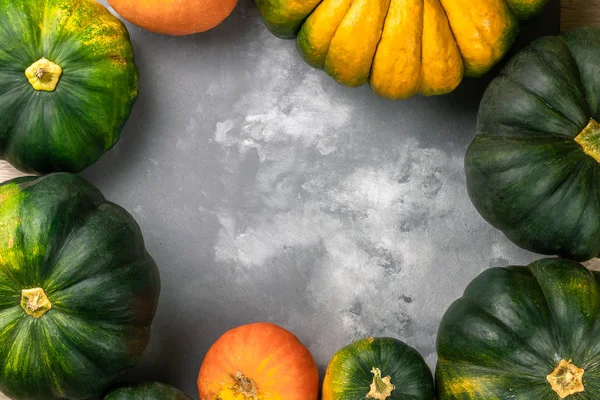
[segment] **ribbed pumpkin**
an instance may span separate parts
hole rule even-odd
[[[132,47],[126,27],[104,7],[93,0],[0,0],[0,158],[6,160],[19,170],[35,173],[46,173],[58,171],[79,172],[95,162],[118,141],[123,125],[129,116],[138,93],[138,76]]]
[[[157,382],[150,382],[143,384],[116,389],[104,397],[104,400],[190,400],[190,398],[180,391],[172,386]]]
[[[484,218],[519,246],[538,253],[584,260],[600,255],[600,194],[598,190],[600,171],[600,28],[581,28],[565,32],[562,36],[541,38],[513,58],[499,76],[490,85],[485,94],[480,107],[476,137],[468,150],[465,162],[468,192],[473,203]]]
[[[151,324],[156,310],[160,288],[159,274],[156,265],[145,249],[141,231],[131,215],[120,207],[106,200],[96,188],[78,176],[63,173],[36,177],[19,178],[0,185],[0,366],[0,390],[13,399],[56,399],[81,400],[100,395],[113,379],[135,365],[148,344]]]
[[[317,400],[319,389],[319,375],[314,359],[306,347],[290,332],[276,325],[268,323],[255,323],[232,329],[219,338],[210,348],[202,364],[198,378],[200,400]]]
[[[588,270],[577,262],[559,259],[545,259],[533,263],[526,267],[495,268],[487,270],[471,282],[460,299],[453,303],[442,319],[437,338],[438,363],[436,373],[437,400],[480,400],[484,399],[545,400],[569,399],[600,400],[600,274]]]
[[[353,87],[360,86],[368,82],[378,95],[392,99],[403,99],[417,94],[438,95],[453,91],[462,80],[464,75],[476,77],[485,74],[504,56],[515,40],[519,30],[519,23],[533,17],[543,9],[547,0],[295,0],[255,0],[266,24],[273,33],[282,38],[297,38],[298,49],[306,62],[314,67],[323,69],[339,83]]]
[[[357,341],[337,351],[328,366],[323,386],[323,393],[322,400],[358,400],[365,399],[388,400],[401,400],[405,399],[420,400],[434,400],[433,378],[429,368],[422,357],[415,349],[396,339],[390,338],[365,338]]]

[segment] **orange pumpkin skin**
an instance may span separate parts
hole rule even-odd
[[[317,400],[319,389],[319,374],[314,360],[308,349],[290,332],[272,323],[256,323],[235,328],[227,332],[216,341],[209,350],[201,366],[198,379],[198,387],[201,400],[245,400],[249,397],[253,400]],[[242,375],[251,384],[242,389],[239,380]]]
[[[125,19],[134,24],[156,33],[167,34],[175,36],[182,36],[207,31],[217,26],[230,15],[237,4],[238,0],[108,0],[109,4]]]

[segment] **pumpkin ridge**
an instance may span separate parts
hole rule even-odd
[[[79,350],[76,343],[67,335],[65,327],[54,318],[47,318],[49,319],[42,324],[45,332],[46,340],[51,341],[57,341],[67,343],[64,347],[69,349],[73,353],[79,355],[84,361],[86,368],[93,368],[97,374],[106,372],[106,369],[99,365],[98,362],[93,360],[93,358]],[[52,325],[54,326],[53,335],[47,329]],[[42,340],[36,340],[40,345],[40,349]],[[54,335],[62,335],[59,339]]]
[[[459,43],[456,39],[456,35],[453,28],[448,15],[444,6],[443,0],[439,0],[449,23],[450,29],[457,44],[459,51],[464,62],[464,69],[467,70],[467,61],[464,55],[463,56],[463,51]],[[482,32],[477,24],[473,24],[478,33],[485,43],[487,45],[491,47],[491,44],[486,36],[483,35]],[[469,17],[472,22],[474,19],[469,9]]]
[[[324,71],[339,83],[345,86],[358,87],[363,85],[368,82],[370,77],[376,52],[382,37],[385,20],[389,11],[389,6],[392,0],[350,0],[350,5],[347,11],[336,30],[329,45],[324,65]],[[336,54],[332,53],[331,44],[340,40],[338,36],[346,32],[340,31],[341,27],[348,31],[356,27],[356,23],[354,26],[348,26],[347,21],[350,17],[356,18],[354,14],[360,15],[361,10],[364,14],[364,9],[376,4],[379,11],[384,8],[382,2],[387,2],[388,6],[381,20],[381,24],[378,28],[379,32],[376,42],[373,47],[373,51],[368,60],[368,53],[364,52],[364,60],[360,60],[361,52],[352,51],[351,54],[360,56],[357,60],[351,60],[360,62],[354,65],[359,67],[354,70],[362,69],[360,61],[365,61],[369,61],[369,66],[364,75],[360,74],[355,71],[351,74],[352,81],[340,75],[344,75],[344,71],[340,72],[337,62],[343,61],[345,63],[349,62],[346,60],[335,59]],[[368,27],[377,27],[373,22]],[[374,30],[374,35],[377,35]],[[347,42],[341,41],[345,44]]]
[[[348,7],[339,21],[329,40],[325,41],[326,47],[323,52],[319,55],[319,59],[314,59],[314,49],[310,49],[313,54],[308,55],[303,46],[304,42],[310,43],[311,34],[311,30],[317,26],[313,23],[313,19],[318,19],[321,8],[326,9],[326,6],[331,6],[326,2],[329,0],[322,0],[319,4],[310,14],[302,25],[298,33],[296,40],[297,47],[301,56],[308,65],[323,70],[325,69],[325,64],[328,57],[331,45],[331,42],[335,36],[345,16],[352,5],[351,0],[348,3]]]
[[[589,325],[585,330],[586,334],[581,336],[588,339],[577,344],[570,352],[564,350],[569,348],[562,342],[560,334],[556,329],[557,325],[557,319],[553,310],[550,306],[550,300],[544,287],[539,281],[540,274],[535,271],[543,268],[540,265],[556,263],[556,259],[544,259],[535,262],[529,267],[542,290],[542,292],[547,303],[547,308],[552,318],[552,322],[551,326],[556,334],[557,346],[561,352],[561,357],[562,361],[568,361],[569,364],[573,363],[571,358],[563,358],[570,353],[571,356],[580,355],[585,354],[585,350],[593,345],[592,341],[595,336],[588,333],[593,332],[598,325],[600,320],[596,320],[594,323]],[[576,267],[582,270],[585,275],[591,276],[591,287],[595,287],[600,292],[598,285],[597,275],[583,266],[583,265],[575,261],[567,260],[570,263],[576,263]],[[561,362],[553,371],[549,371],[548,377],[558,370],[558,366],[563,363]],[[592,367],[584,364],[579,366],[583,367],[592,369]],[[596,302],[596,308],[600,308],[598,302]],[[547,383],[551,383],[549,379]],[[600,295],[598,299],[600,301]]]
[[[555,107],[551,105],[540,95],[531,89],[525,86],[508,75],[505,75],[502,77],[535,99],[538,103],[542,104],[558,117],[567,121],[572,124],[574,128],[577,128],[578,124],[577,122],[573,121],[561,111]],[[571,139],[573,137],[569,136]]]
[[[537,3],[531,2],[530,6],[533,10],[533,12],[527,9],[523,10],[518,9],[515,0],[506,0],[506,2],[513,12],[522,23],[529,20],[533,17],[541,12],[545,6],[547,2],[546,0],[537,1]]]
[[[498,121],[497,124],[507,128],[519,129],[524,132],[539,134],[535,136],[531,135],[524,136],[516,134],[506,135],[495,135],[492,133],[485,131],[477,131],[476,136],[478,138],[484,137],[489,138],[499,138],[516,141],[531,140],[535,138],[544,139],[554,139],[552,143],[560,141],[566,143],[572,141],[572,137],[558,132],[551,132],[535,130],[531,127],[525,126],[514,122]]]
[[[452,29],[452,24],[450,23],[450,19],[447,12],[445,6],[444,8],[443,0],[434,0],[440,3],[440,8],[441,8],[448,23],[449,29],[455,44],[459,52],[461,58],[463,62],[463,74],[466,69],[466,61],[462,53],[462,51],[459,45],[453,28]],[[423,53],[421,56],[421,65],[423,65]],[[425,21],[423,19],[423,25]],[[423,31],[424,31],[424,27],[423,26]],[[462,84],[462,79],[461,82]]]
[[[504,321],[497,316],[491,313],[488,309],[484,307],[469,295],[463,295],[463,299],[467,302],[473,305],[475,309],[476,309],[494,322],[497,327],[502,329],[511,335],[515,342],[520,341],[520,335],[515,331],[513,327],[508,326]],[[528,352],[537,357],[537,361],[541,364],[544,364],[545,357],[535,349],[528,346],[527,347]],[[527,374],[529,370],[529,367],[525,365],[520,365],[511,361],[510,367],[513,367],[508,370],[513,370],[515,366],[523,367],[523,371],[519,371],[519,375]],[[483,365],[469,361],[468,365],[475,365],[483,368],[487,370],[496,370],[499,368],[489,368]],[[462,359],[456,358],[447,358],[448,361],[460,361],[466,364],[468,363]],[[530,374],[531,377],[536,375]],[[524,346],[526,344],[522,342]]]
[[[49,5],[48,0],[39,0],[45,2],[43,14],[40,27],[38,26],[40,34],[40,44],[41,48],[40,51],[42,54],[47,53],[46,57],[53,55],[56,50],[54,41],[50,40],[53,35],[60,35],[65,26],[73,16],[76,2],[78,7],[81,2],[78,0],[73,0],[69,2],[69,6],[66,17],[62,25],[58,31],[48,32],[47,27],[52,19],[53,13],[48,11]],[[61,64],[65,60],[60,60],[60,57],[55,57],[57,64]],[[47,43],[55,46],[48,48],[44,48]],[[63,45],[63,42],[59,43]]]
[[[419,62],[419,78],[418,83],[415,88],[417,93],[420,93],[424,77],[423,76],[423,72],[424,56],[423,47],[425,31],[425,1],[427,0],[422,0],[423,6],[422,13],[423,13],[421,25],[421,52]],[[444,13],[445,17],[448,21],[448,25],[450,25],[446,12],[444,8],[440,2],[440,7]],[[454,35],[454,33],[450,27],[450,31],[452,35],[453,40],[456,42]],[[434,0],[439,2],[441,0]],[[460,55],[460,49],[459,52]]]
[[[553,309],[550,305],[549,293],[543,286],[540,281],[539,273],[536,273],[535,267],[531,265],[527,267],[531,272],[535,279],[538,286],[539,286],[545,302],[544,305],[551,319],[551,324],[549,325],[552,332],[552,335],[558,348],[563,355],[566,354],[565,350],[566,346],[564,344],[560,334],[557,330],[557,318]],[[536,264],[544,260],[541,260],[533,264]]]
[[[571,60],[576,67],[575,71],[577,74],[577,87],[578,93],[584,100],[582,104],[578,104],[578,106],[585,105],[585,113],[587,117],[591,115],[590,107],[585,96],[585,90],[583,86],[580,70],[578,65],[571,51],[566,44],[563,37],[559,36],[560,41],[565,44],[565,48],[568,50],[568,54]],[[544,53],[541,53],[537,47],[531,46],[529,49],[531,54],[540,60],[544,66],[549,69],[553,76],[561,78],[564,72],[556,70],[546,59]],[[562,114],[566,119],[574,124],[574,125],[579,126],[579,121],[574,121],[558,110],[555,110]],[[551,109],[551,105],[547,106]]]
[[[318,65],[317,67],[324,70],[325,69],[326,61],[329,56],[330,49],[331,47],[331,43],[334,37],[335,37],[340,26],[347,14],[353,3],[354,2],[350,1],[348,8],[344,14],[344,16],[340,19],[339,23],[331,36],[330,40],[327,41],[327,48],[322,59],[323,60],[322,65]],[[324,6],[327,0],[323,0],[315,9],[309,16],[307,19],[308,20],[319,7]],[[304,28],[304,24],[303,22],[301,29],[302,31]],[[317,66],[311,63],[310,66]],[[300,35],[297,36],[300,37]]]
[[[25,112],[34,100],[35,98],[35,91],[30,91],[28,95],[22,97],[23,106],[17,109],[17,115],[15,116],[13,125],[7,130],[7,133],[4,138],[4,149],[3,154],[9,154],[8,160],[12,165],[13,163],[10,156],[13,152],[13,148],[16,140],[20,135],[26,135],[29,133],[24,130],[15,129],[15,127],[24,126],[24,119],[29,116]],[[20,88],[22,94],[25,89]],[[23,87],[28,91],[25,85]]]
[[[588,92],[585,86],[583,81],[583,77],[580,64],[577,59],[569,43],[562,34],[556,37],[565,44],[565,49],[567,49],[569,56],[573,61],[574,65],[578,68],[576,68],[577,75],[577,79],[582,96],[587,107],[588,116],[594,117],[593,113],[594,114],[588,101]]]
[[[51,318],[48,324],[53,324],[56,329],[62,336],[63,341],[68,342],[69,346],[68,347],[75,353],[81,356],[87,363],[91,365],[99,371],[105,372],[105,368],[98,364],[98,362],[93,360],[93,357],[90,357],[90,355],[85,353],[77,348],[77,345],[68,334],[68,331],[64,325],[56,318]],[[76,319],[76,316],[70,315],[70,319]],[[61,310],[62,315],[69,314]],[[123,330],[116,329],[115,332],[119,332]],[[52,337],[53,341],[57,338]]]
[[[381,29],[381,30],[375,49],[371,58],[371,63],[367,79],[367,82],[369,82],[372,73],[374,61],[376,56],[379,49],[379,46],[382,40],[387,20],[391,6],[391,2],[394,0],[390,0],[385,15],[382,20]]]
[[[512,231],[518,231],[524,224],[528,223],[531,216],[540,210],[541,207],[550,201],[559,190],[565,185],[570,186],[573,182],[575,177],[586,168],[581,168],[581,160],[573,164],[573,166],[566,175],[565,179],[555,184],[551,191],[548,192],[540,202],[533,206],[531,208],[526,214],[522,215],[518,224],[516,224],[514,228],[507,230],[507,235],[512,235]],[[578,221],[580,221],[586,209],[583,209]]]
[[[101,197],[92,202],[90,207],[83,212],[78,213],[77,218],[70,227],[70,231],[63,236],[61,241],[54,243],[55,248],[45,262],[46,265],[45,274],[42,278],[44,289],[47,295],[51,296],[55,294],[56,290],[51,286],[49,281],[58,265],[60,259],[64,256],[63,251],[66,246],[77,234],[79,229],[81,229],[87,222],[90,217],[98,210],[101,203],[107,201],[101,193],[98,192],[94,195],[98,195]],[[59,200],[61,207],[69,206],[68,205],[73,199],[68,197]],[[37,182],[43,181],[44,177],[41,177],[29,183],[34,186]],[[89,196],[89,192],[85,194]]]
[[[447,12],[440,0],[424,0],[422,45],[419,93],[424,96],[428,96],[445,94],[455,90],[463,80],[465,75],[465,60],[461,52]],[[443,54],[444,64],[443,68],[435,67],[438,54]],[[441,82],[435,82],[433,77],[444,77]]]
[[[22,317],[22,311],[21,307],[17,304],[10,304],[1,309],[0,310],[0,315],[2,318],[3,323],[0,326],[0,338],[3,340],[0,340],[0,349],[4,343],[14,342],[13,337],[20,331],[19,327],[20,323],[24,320]],[[10,340],[6,340],[8,336]]]
[[[22,343],[22,338],[31,334],[31,330],[35,327],[32,323],[32,319],[26,318],[16,317],[16,322],[13,328],[13,334],[10,341],[12,344],[3,352],[7,355],[6,360],[10,360],[19,359],[13,353],[19,350],[17,345]],[[2,376],[7,376],[9,371],[12,366],[10,362],[3,362],[1,367],[2,369]],[[34,341],[33,346],[36,346],[39,352],[41,350],[40,341]],[[2,334],[4,334],[4,330],[1,330]],[[18,311],[22,313],[22,310]],[[21,341],[17,341],[19,338]]]
[[[72,282],[70,285],[63,287],[49,287],[48,292],[55,296],[61,294],[66,291],[73,290],[73,288],[81,284],[96,280],[103,277],[113,275],[117,275],[138,266],[136,262],[127,262],[125,266],[121,267],[119,270],[105,271],[100,270],[95,273],[91,275],[84,275],[79,278],[76,282]],[[64,304],[63,302],[57,302],[55,307],[59,307],[63,308]],[[65,312],[70,315],[77,315],[74,313]]]
[[[586,97],[586,92],[579,64],[574,56],[573,52],[568,43],[562,35],[556,37],[558,41],[562,43],[567,51],[570,59],[576,67],[573,71],[578,75],[576,76],[577,80],[579,93],[583,98],[583,102],[586,106],[587,116],[592,115],[589,104]],[[538,48],[534,46],[530,46],[531,52],[542,60],[546,65],[544,55]],[[562,72],[556,71],[558,76],[562,78]]]
[[[94,128],[89,130],[77,132],[77,135],[85,137],[87,143],[86,145],[88,152],[94,145],[98,151],[107,151],[115,145],[118,138],[114,136],[114,132],[106,132],[106,135],[98,135],[97,132],[102,132],[104,127],[96,121],[84,119],[87,125]],[[73,119],[70,115],[80,115],[81,111],[72,106],[66,97],[62,99],[64,92],[65,91],[59,91],[56,95],[56,97],[60,97],[62,101],[60,107],[56,113],[62,115],[62,121],[68,121],[72,123],[77,120],[81,120],[82,117]],[[69,78],[65,76],[63,87],[68,88],[70,87]],[[77,89],[71,91],[71,95],[77,96],[81,93],[77,93]],[[99,92],[106,93],[100,87]],[[51,139],[51,135],[46,135],[47,139]],[[53,104],[56,101],[51,100]],[[49,142],[47,147],[50,147]],[[66,109],[68,112],[64,112]]]
[[[480,372],[492,374],[497,374],[499,369],[496,367],[488,367],[479,363],[475,363],[472,361],[467,361],[453,357],[442,357],[444,358],[439,358],[439,362],[444,363],[444,362],[451,363],[454,367],[458,366],[473,372]],[[513,374],[510,370],[504,370],[511,373],[511,375],[515,375],[520,377],[524,377],[532,380],[532,381],[540,379],[540,376],[532,373],[527,370],[519,371],[518,374]]]

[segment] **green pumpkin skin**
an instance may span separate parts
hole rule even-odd
[[[151,382],[135,386],[116,389],[106,396],[105,395],[104,400],[190,400],[190,398],[180,391],[172,386],[157,382]]]
[[[125,26],[104,7],[93,0],[0,0],[0,156],[21,171],[39,174],[54,172],[79,172],[95,162],[118,141],[123,126],[130,115],[138,93],[138,73],[134,60],[134,52]],[[54,91],[37,91],[29,82],[24,71],[41,58],[45,58],[62,67],[62,74]]]
[[[575,140],[593,120],[600,121],[600,28],[581,28],[565,32],[561,36],[540,38],[514,57],[488,88],[481,103],[478,120],[477,135],[468,150],[465,161],[468,193],[477,210],[490,224],[499,229],[518,246],[537,253],[581,260],[588,260],[600,254],[600,195],[598,191],[600,164]],[[595,128],[590,131],[589,139],[593,143],[600,143],[600,131]]]
[[[54,399],[83,400],[101,394],[114,379],[136,364],[148,344],[151,324],[156,310],[160,289],[159,273],[156,265],[145,249],[142,234],[133,217],[120,207],[106,200],[95,187],[76,175],[58,173],[39,177],[22,177],[0,185],[0,366],[0,390],[13,399]],[[42,288],[52,307],[38,318],[29,315],[21,305],[22,290]]]
[[[381,372],[381,377],[390,377],[390,383],[396,387],[385,400],[399,400],[403,399],[424,400],[434,400],[434,390],[432,373],[422,357],[415,349],[396,339],[390,338],[366,338],[357,341],[339,350],[329,363],[323,385],[323,400],[364,400],[369,393],[374,379],[373,368],[378,368]]]
[[[569,400],[600,399],[600,274],[588,270],[577,262],[560,259],[544,259],[523,267],[492,268],[482,273],[469,284],[461,298],[454,302],[445,314],[438,331],[437,344],[438,362],[436,370],[437,400],[494,400],[498,399],[525,400],[556,400],[560,398],[547,380],[561,360],[570,361],[577,367],[584,369],[583,378],[584,391],[565,396]]]

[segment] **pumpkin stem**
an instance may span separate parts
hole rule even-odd
[[[43,68],[39,68],[35,71],[35,75],[39,80],[43,80],[43,79],[46,74],[46,70]]]
[[[62,68],[55,63],[44,58],[41,58],[26,69],[25,74],[34,89],[40,91],[54,91],[58,84],[60,77],[62,74]]]
[[[582,147],[584,152],[594,158],[598,162],[600,162],[600,124],[593,119],[591,119],[587,126],[575,137],[575,141]]]
[[[547,376],[547,380],[550,384],[553,390],[563,399],[570,395],[585,391],[582,379],[584,373],[584,369],[579,368],[572,364],[571,360],[567,361],[563,359],[559,363],[553,372]]]
[[[52,305],[47,296],[42,288],[35,288],[31,289],[26,289],[22,290],[21,295],[21,301],[20,305],[27,314],[34,317],[34,318],[38,319],[51,309]]]
[[[236,373],[236,378],[238,385],[238,392],[244,395],[248,399],[258,399],[258,392],[255,383],[244,375],[241,371]]]
[[[395,387],[391,382],[391,377],[387,376],[383,378],[381,376],[381,372],[379,368],[374,368],[370,371],[374,376],[373,381],[370,387],[370,391],[365,398],[372,398],[378,400],[384,400],[391,396],[391,394]]]

